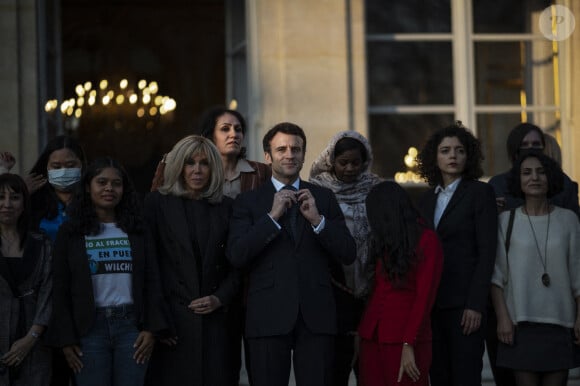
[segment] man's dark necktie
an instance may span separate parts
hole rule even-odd
[[[290,232],[292,237],[294,241],[296,241],[297,235],[297,226],[298,204],[294,203],[291,207],[287,208],[286,215],[286,221],[289,226]],[[286,185],[282,189],[290,190],[295,193],[297,190],[294,186],[290,185]]]

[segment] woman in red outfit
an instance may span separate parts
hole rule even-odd
[[[370,252],[376,261],[374,289],[360,323],[358,331],[361,339],[360,348],[360,380],[362,386],[407,385],[428,385],[429,368],[431,363],[431,337],[430,316],[442,270],[443,256],[441,246],[434,231],[427,227],[405,191],[397,183],[386,181],[375,186],[367,196],[366,207],[371,233]]]

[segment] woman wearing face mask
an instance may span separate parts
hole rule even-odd
[[[80,181],[81,172],[85,165],[85,155],[83,150],[76,140],[67,136],[58,136],[49,142],[31,170],[28,185],[33,185],[33,190],[39,184],[36,191],[31,194],[32,206],[32,226],[37,229],[43,229],[54,242],[58,229],[65,219],[65,209],[72,198],[74,185]]]
[[[31,193],[31,227],[35,230],[42,230],[54,241],[59,228],[66,218],[65,210],[72,198],[75,185],[80,181],[81,172],[85,165],[85,155],[83,150],[76,140],[70,137],[62,135],[54,138],[47,145],[32,168],[26,181]],[[72,377],[72,373],[66,362],[61,350],[55,349],[53,353],[52,386],[68,385]]]
[[[336,134],[330,141],[327,147],[318,157],[313,164],[310,173],[310,182],[331,189],[334,193],[345,217],[346,223],[357,244],[357,258],[352,265],[345,266],[337,264],[332,267],[332,279],[337,308],[338,326],[339,333],[335,339],[334,385],[347,385],[352,368],[357,375],[358,371],[356,364],[357,339],[356,330],[364,308],[365,298],[370,292],[370,286],[367,267],[368,259],[368,242],[369,228],[365,206],[365,200],[371,188],[380,182],[380,178],[370,172],[372,161],[372,152],[367,139],[362,135],[354,131],[343,131]]]
[[[518,157],[519,153],[523,150],[534,149],[545,152],[546,144],[544,134],[539,127],[530,123],[521,123],[512,129],[509,134],[506,142],[508,156],[512,164]],[[509,171],[492,177],[489,181],[495,192],[499,211],[512,209],[522,205],[523,201],[521,198],[513,196],[509,190],[507,183]],[[574,211],[580,218],[580,209],[578,199],[578,185],[574,182],[564,173],[564,183],[562,191],[550,198],[550,203]]]

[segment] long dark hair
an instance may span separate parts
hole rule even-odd
[[[143,214],[138,195],[127,173],[120,163],[109,157],[95,159],[86,169],[81,178],[80,184],[70,204],[67,208],[68,222],[68,226],[84,235],[98,235],[101,231],[101,225],[94,207],[90,194],[90,184],[92,180],[106,168],[112,168],[116,170],[122,178],[123,184],[123,194],[121,200],[115,208],[116,223],[118,227],[127,233],[134,232],[141,232],[143,229]]]
[[[10,190],[18,194],[22,194],[23,202],[23,210],[17,222],[17,230],[20,240],[20,248],[23,248],[26,238],[29,225],[31,207],[31,203],[27,187],[25,181],[19,176],[15,174],[6,173],[0,175],[0,191],[6,190]],[[0,239],[0,246],[1,244],[1,237]]]
[[[384,181],[373,187],[366,198],[366,206],[367,216],[370,228],[370,253],[376,259],[381,259],[386,273],[390,281],[396,285],[404,283],[407,274],[420,258],[417,251],[417,246],[424,228],[424,222],[420,220],[421,216],[404,189],[394,182]]]
[[[417,158],[420,175],[427,181],[430,186],[442,185],[442,175],[437,163],[437,157],[438,147],[444,139],[448,137],[457,137],[465,149],[467,157],[465,167],[462,174],[463,178],[472,180],[480,178],[483,174],[481,163],[484,158],[479,140],[472,135],[460,122],[456,123],[435,132],[427,141]]]
[[[44,179],[48,179],[48,174],[47,170],[49,157],[53,152],[63,149],[68,149],[72,151],[81,162],[81,168],[83,171],[86,166],[86,160],[85,153],[82,147],[74,138],[65,135],[61,135],[52,139],[46,146],[31,169],[30,173],[43,176]],[[45,185],[31,195],[32,203],[32,214],[34,217],[32,224],[35,228],[38,226],[42,218],[52,219],[56,217],[58,213],[58,198],[55,193],[53,188],[48,182]]]

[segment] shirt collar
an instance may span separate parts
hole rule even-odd
[[[438,185],[435,189],[435,194],[437,194],[441,192],[443,192],[447,194],[453,194],[456,190],[458,186],[461,181],[461,178],[458,178],[447,186],[448,187],[444,188],[440,185]]]
[[[253,172],[255,171],[253,167],[247,162],[247,160],[240,158],[237,163],[236,167],[236,171],[239,172]]]
[[[283,183],[273,177],[271,177],[271,180],[276,190],[276,191],[280,191],[286,184]],[[291,185],[298,190],[299,190],[299,184],[300,180],[298,177],[294,182],[289,185]]]

